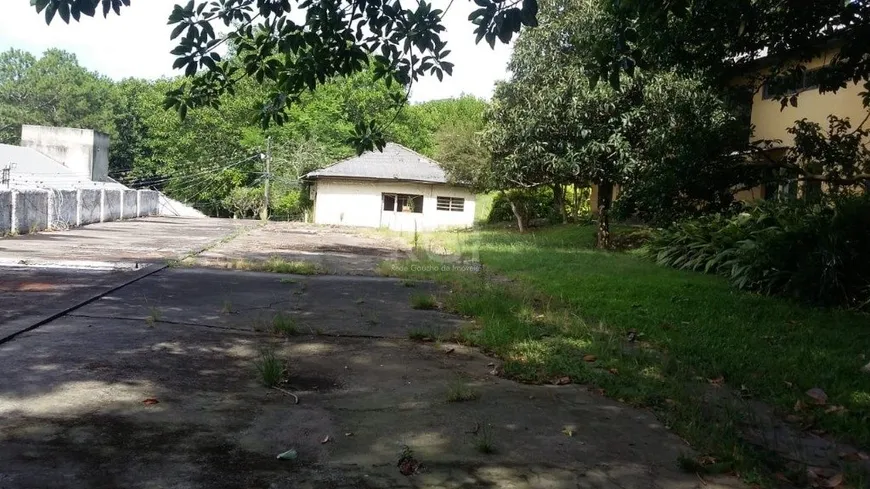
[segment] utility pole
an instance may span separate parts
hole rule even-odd
[[[271,161],[271,136],[267,137],[266,147],[264,185],[264,206],[260,216],[263,221],[268,220],[269,216],[270,197]]]

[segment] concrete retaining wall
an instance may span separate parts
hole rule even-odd
[[[13,206],[14,210],[12,220],[11,232],[21,234],[45,230],[48,226],[49,192],[44,190],[25,190],[13,192]]]
[[[12,208],[13,200],[12,191],[5,190],[7,191],[0,191],[0,236],[11,232],[12,222],[12,214],[13,210]]]
[[[138,217],[145,217],[159,214],[159,194],[157,191],[147,190],[139,190],[137,196],[138,200],[137,207],[137,213]]]
[[[121,190],[121,214],[120,219],[129,219],[138,217],[137,212],[138,196],[136,190],[128,189],[126,190]]]
[[[101,222],[101,190],[97,189],[78,189],[77,216],[76,225],[80,226],[88,224]]]
[[[76,190],[50,190],[48,193],[48,225],[50,229],[62,230],[76,226],[77,222],[78,200]]]
[[[62,229],[94,223],[159,215],[162,209],[162,193],[150,190],[110,189],[46,190],[37,189],[27,190],[0,190],[0,236],[11,233],[23,234],[48,229]],[[189,217],[197,217],[194,210],[178,202],[177,208],[187,212]]]
[[[101,222],[113,221],[121,219],[122,197],[122,190],[108,189],[102,189],[101,210]]]

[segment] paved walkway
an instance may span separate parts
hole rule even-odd
[[[733,478],[705,479],[679,471],[676,459],[692,450],[647,411],[634,409],[591,393],[582,386],[529,386],[497,377],[498,361],[445,339],[468,323],[444,312],[415,310],[411,306],[413,295],[434,293],[434,285],[369,276],[345,275],[294,276],[200,268],[166,268],[144,277],[0,345],[0,417],[0,487],[12,489],[159,488],[385,488],[644,489],[730,489],[746,487]],[[281,391],[262,386],[258,369],[265,357],[281,363]],[[443,342],[419,343],[408,340],[411,332],[444,337]],[[296,460],[277,460],[276,454],[295,449]],[[276,321],[295,333],[288,336],[274,332]],[[460,391],[471,394],[466,402],[449,402]],[[226,260],[238,257],[223,247]],[[240,254],[257,252],[243,245]]]

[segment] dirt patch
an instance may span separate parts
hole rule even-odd
[[[379,264],[386,259],[395,259],[407,257],[409,252],[408,244],[401,240],[347,227],[325,226],[291,222],[270,222],[239,237],[205,252],[192,261],[194,265],[207,266],[238,260],[263,261],[276,258],[288,261],[302,261],[314,263],[330,274],[353,275],[376,275]]]

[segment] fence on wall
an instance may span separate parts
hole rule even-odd
[[[112,189],[77,189],[71,190],[49,189],[24,189],[0,190],[0,235],[9,234],[23,234],[47,230],[60,230],[92,223],[157,215],[160,213],[159,192],[150,190]]]

